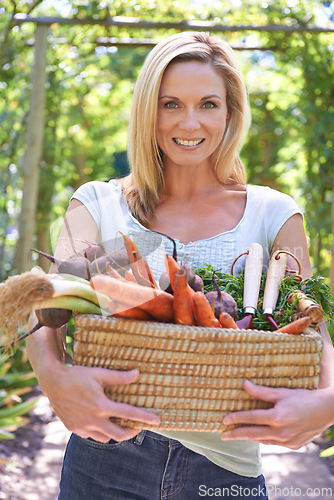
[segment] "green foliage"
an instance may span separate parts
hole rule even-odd
[[[12,433],[19,427],[26,424],[29,420],[21,416],[28,413],[36,403],[39,398],[31,398],[25,401],[21,397],[32,391],[32,386],[37,382],[32,371],[15,371],[15,363],[5,362],[4,355],[0,359],[0,439],[14,439],[16,435]]]
[[[324,282],[324,278],[315,274],[312,278],[306,279],[301,282],[296,281],[293,276],[288,276],[281,280],[277,304],[272,316],[279,326],[285,325],[292,321],[296,311],[294,303],[289,304],[289,295],[296,290],[302,290],[304,294],[322,307],[324,314],[324,318],[330,323],[334,324],[334,298],[329,286]],[[228,274],[217,271],[210,265],[206,265],[194,271],[202,277],[206,291],[214,290],[212,277],[214,273],[218,285],[221,290],[229,293],[237,303],[239,319],[243,317],[243,303],[244,275],[243,271],[237,275]],[[263,271],[261,280],[257,311],[253,321],[254,328],[261,330],[272,330],[274,329],[262,312],[262,306],[266,277],[266,273]]]
[[[249,135],[242,151],[242,157],[247,169],[249,182],[268,185],[291,194],[305,211],[312,261],[315,271],[325,276],[329,274],[333,241],[333,224],[331,208],[333,201],[334,68],[332,34],[318,33],[257,32],[245,30],[226,32],[219,34],[234,47],[251,45],[262,50],[236,52],[247,83],[253,119]],[[44,149],[40,167],[39,191],[36,222],[36,246],[47,250],[50,245],[50,227],[64,213],[73,190],[88,179],[104,180],[126,174],[128,170],[126,161],[127,131],[132,92],[138,72],[149,49],[144,47],[116,47],[105,41],[112,38],[152,39],[158,40],[176,31],[169,29],[160,30],[96,25],[54,25],[49,29]],[[0,92],[4,97],[0,102],[0,281],[15,271],[13,261],[17,238],[17,224],[22,193],[22,160],[25,150],[30,90],[29,84],[34,57],[34,23],[15,25],[13,18],[14,13],[100,19],[116,16],[134,17],[147,21],[213,21],[224,25],[279,24],[290,26],[308,24],[333,24],[333,3],[308,0],[287,4],[281,0],[270,0],[260,3],[254,0],[214,2],[135,0],[119,0],[108,2],[73,0],[69,2],[32,2],[3,0],[0,10]]]
[[[329,457],[334,455],[334,446],[330,447],[324,450],[320,453],[320,457]]]

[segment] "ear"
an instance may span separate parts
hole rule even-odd
[[[227,124],[228,123],[230,119],[231,115],[231,113],[229,109],[227,112],[226,119]]]

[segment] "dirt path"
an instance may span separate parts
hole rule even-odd
[[[19,431],[15,442],[0,442],[0,459],[7,459],[8,463],[0,467],[0,499],[13,500],[56,500],[58,495],[58,486],[63,456],[69,433],[63,425],[54,415],[45,396],[41,398],[34,411],[30,424]],[[330,499],[334,497],[334,459],[323,459],[319,458],[320,447],[331,446],[321,440],[316,443],[311,443],[297,452],[293,452],[283,447],[271,446],[261,446],[264,472],[271,500],[284,500],[297,497]]]

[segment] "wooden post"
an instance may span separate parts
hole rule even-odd
[[[32,80],[29,117],[28,122],[26,151],[23,160],[23,193],[21,209],[21,213],[19,219],[19,237],[16,254],[16,269],[18,273],[31,269],[32,262],[30,249],[33,245],[36,209],[38,190],[39,169],[42,151],[44,119],[45,97],[47,37],[49,26],[37,25],[35,33],[35,48],[34,65],[32,75]]]

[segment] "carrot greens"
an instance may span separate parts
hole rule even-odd
[[[325,282],[325,278],[319,275],[315,275],[298,283],[293,276],[287,276],[281,282],[280,290],[276,308],[272,316],[279,326],[283,326],[293,321],[296,312],[295,303],[288,304],[288,300],[291,293],[297,290],[302,290],[305,295],[317,303],[322,307],[325,320],[334,324],[334,297],[329,286]],[[243,300],[244,278],[244,272],[242,271],[237,275],[232,275],[215,270],[211,265],[206,265],[194,270],[200,276],[204,282],[205,292],[214,290],[214,286],[212,278],[214,273],[218,285],[221,290],[227,292],[233,297],[237,304],[239,319],[243,317]],[[254,329],[263,330],[272,330],[274,329],[262,312],[262,305],[266,276],[266,272],[262,273],[257,312],[253,320],[253,325]]]

